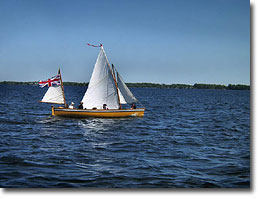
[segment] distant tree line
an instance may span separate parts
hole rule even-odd
[[[66,86],[88,86],[89,83],[87,82],[88,83],[84,82],[83,83],[75,82],[63,82],[63,85]]]
[[[192,89],[193,87],[192,85],[182,84],[165,84],[149,83],[127,83],[125,84],[129,87],[135,87],[139,88],[137,87],[144,88],[168,88],[185,89]]]
[[[235,85],[229,84],[227,87],[228,90],[250,90],[250,86],[246,85],[241,85],[239,84]]]
[[[226,85],[222,85],[212,84],[194,84],[193,87],[195,89],[225,89],[228,87]]]
[[[39,82],[38,81],[30,82],[24,82],[8,81],[4,81],[0,82],[0,84],[13,85],[38,85]],[[82,82],[84,83],[74,82],[63,82],[63,85],[68,86],[88,86],[89,83],[87,82],[88,83]]]
[[[35,85],[35,82],[23,82],[9,81],[4,81],[0,82],[0,84],[11,85]],[[37,83],[38,85],[38,82]]]
[[[165,84],[147,83],[126,83],[128,87],[139,87],[144,88],[142,87],[149,88],[166,88],[185,89],[215,89],[234,90],[250,90],[250,86],[248,85],[241,85],[239,84],[235,85],[229,84],[228,86],[224,85],[212,84],[199,84],[197,83],[193,85],[183,84]]]
[[[167,84],[147,83],[127,83],[125,84],[129,87],[144,88],[165,88],[184,89],[215,89],[234,90],[250,90],[250,86],[249,85],[245,85],[237,84],[236,85],[230,84],[228,86],[224,85],[212,84],[199,84],[197,83],[193,85],[183,84]],[[0,84],[15,85],[38,85],[38,82],[24,82],[6,81],[2,81]],[[64,82],[62,83],[66,86],[88,86],[88,82],[78,83],[80,82]]]
[[[228,86],[224,85],[208,84],[194,84],[193,87],[195,89],[219,89],[234,90],[250,90],[250,86],[248,85],[241,85],[239,84],[235,85],[229,84]]]

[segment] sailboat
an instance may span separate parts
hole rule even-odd
[[[49,88],[43,98],[40,102],[60,104],[64,104],[64,106],[56,107],[52,106],[52,116],[75,117],[83,118],[90,117],[108,117],[106,118],[120,117],[143,116],[145,109],[143,106],[140,108],[136,108],[136,104],[139,103],[141,104],[129,89],[118,72],[112,63],[112,67],[109,62],[105,52],[102,43],[98,46],[90,45],[96,47],[100,47],[100,51],[95,64],[92,75],[90,79],[88,87],[81,101],[82,105],[81,109],[69,108],[66,103],[63,84],[59,68],[58,75],[51,79],[42,82],[42,85],[48,84]],[[132,108],[122,108],[124,104],[132,105]]]

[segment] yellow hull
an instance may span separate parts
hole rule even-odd
[[[101,117],[112,118],[129,117],[133,117],[137,116],[138,117],[142,117],[144,114],[144,108],[132,109],[116,109],[104,110],[96,109],[98,110],[82,109],[71,109],[60,107],[57,108],[53,107],[52,108],[52,115],[54,116],[73,117],[81,118],[92,117]]]

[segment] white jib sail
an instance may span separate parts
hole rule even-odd
[[[137,100],[129,89],[124,82],[122,78],[117,71],[117,84],[121,94],[122,95],[125,102],[129,104],[134,103],[135,103],[139,100]],[[122,103],[124,102],[121,102],[121,96],[120,98],[120,102]]]
[[[119,104],[118,100],[117,91],[113,77],[109,67],[109,64],[104,51],[103,47],[101,46],[100,52],[97,59],[88,87],[88,88],[82,100],[84,109],[85,108],[90,109],[94,108],[101,109],[103,108],[103,104],[107,104],[107,108],[110,109],[117,109],[119,108]]]
[[[119,88],[118,89],[119,97],[121,105],[122,104],[127,104],[127,103],[122,94]]]
[[[53,86],[49,87],[42,100],[40,101],[42,102],[51,103],[64,104],[64,100],[63,93],[61,86],[62,85],[57,85],[59,86]]]

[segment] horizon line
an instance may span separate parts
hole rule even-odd
[[[153,84],[170,85],[192,85],[199,84],[216,85],[242,85],[251,86],[251,84],[235,83],[222,84],[220,83],[199,83],[197,82],[192,84],[184,83],[162,83],[146,82],[126,82],[126,84]],[[35,83],[40,81],[17,81],[3,80],[5,81],[0,81],[0,83],[6,82],[21,83]],[[63,83],[74,83],[83,84],[87,84],[90,82],[84,82],[68,81],[63,81]]]

